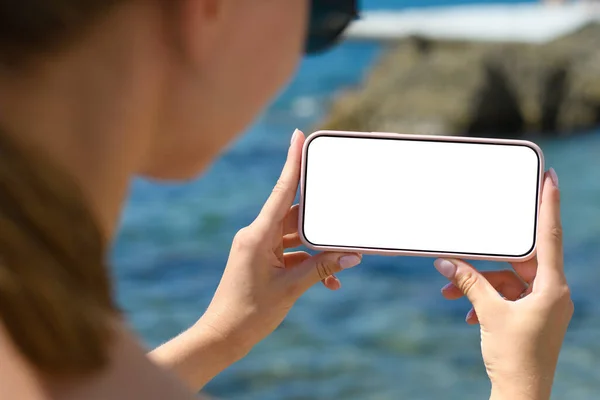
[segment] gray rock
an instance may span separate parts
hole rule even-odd
[[[576,133],[600,125],[600,24],[591,24],[576,33],[544,45],[527,44],[435,41],[419,38],[411,38],[399,42],[389,50],[377,64],[361,87],[342,94],[332,105],[328,116],[319,127],[323,129],[396,132],[441,135],[462,135],[496,137],[519,137],[530,134],[559,135]]]

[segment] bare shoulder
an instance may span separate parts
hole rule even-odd
[[[42,388],[33,371],[18,352],[9,336],[1,319],[0,320],[0,400],[5,400],[5,394],[10,394],[10,398],[16,398],[26,400],[48,400],[49,398],[44,393]]]
[[[175,376],[152,363],[146,356],[145,352],[133,335],[125,332],[118,336],[115,342],[109,367],[85,380],[56,383],[52,381],[41,381],[33,369],[21,355],[13,343],[0,319],[0,400],[72,400],[85,398],[89,400],[112,399],[128,399],[141,398],[151,400],[198,400]]]

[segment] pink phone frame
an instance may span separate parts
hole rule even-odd
[[[539,214],[545,164],[543,153],[539,146],[532,142],[523,140],[495,139],[451,136],[438,136],[403,134],[382,132],[368,132],[334,131],[323,130],[315,132],[307,137],[303,147],[300,183],[300,196],[298,228],[299,237],[304,245],[311,250],[320,251],[355,252],[355,253],[388,256],[407,256],[464,259],[515,262],[521,262],[531,259],[536,253],[539,232],[538,228],[539,222]],[[410,140],[420,140],[446,142],[460,142],[508,145],[517,145],[529,147],[537,153],[539,161],[538,191],[537,195],[538,201],[536,212],[535,240],[531,250],[523,256],[500,256],[422,251],[382,250],[378,249],[312,245],[306,238],[304,234],[304,211],[305,201],[304,197],[306,182],[306,159],[310,142],[321,136],[332,136],[366,138],[376,138]]]

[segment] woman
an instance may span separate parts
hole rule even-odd
[[[317,51],[330,45],[354,16],[356,4],[349,0],[252,0],[24,0],[0,3],[0,170],[1,184],[0,349],[0,397],[14,399],[186,399],[273,331],[303,292],[321,280],[330,289],[340,288],[335,273],[359,264],[360,254],[324,253],[312,257],[302,252],[284,253],[284,249],[298,247],[297,210],[292,204],[297,189],[303,133],[293,133],[287,160],[280,179],[257,219],[236,235],[224,274],[210,307],[194,326],[148,356],[114,304],[105,257],[133,176],[139,174],[159,179],[190,179],[203,171],[286,83],[305,50]],[[492,382],[492,397],[499,399],[548,399],[560,346],[573,309],[562,267],[558,187],[554,172],[547,174],[544,188],[538,260],[513,266],[519,276],[506,272],[480,274],[461,260],[437,260],[436,267],[453,283],[442,291],[450,299],[466,294],[477,310],[467,320],[481,323],[483,356]]]

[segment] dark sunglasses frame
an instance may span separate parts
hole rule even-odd
[[[310,17],[305,47],[305,53],[310,55],[322,52],[330,48],[335,45],[352,21],[358,19],[359,15],[359,0],[310,0]]]

